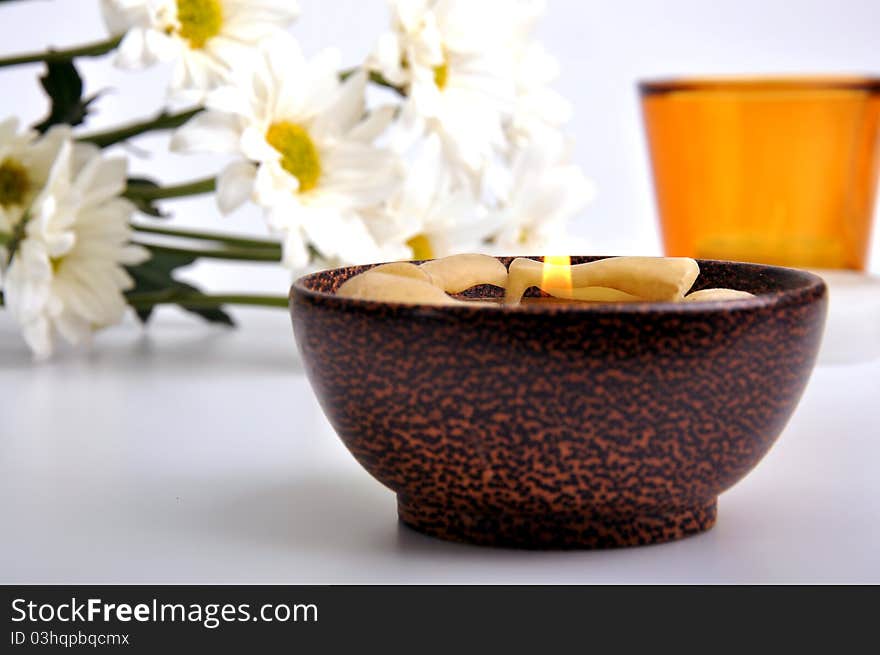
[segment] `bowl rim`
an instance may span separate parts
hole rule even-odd
[[[437,305],[345,298],[332,293],[317,291],[306,286],[309,281],[331,272],[358,269],[368,270],[384,263],[346,266],[312,272],[296,279],[290,287],[289,302],[291,309],[297,296],[310,301],[362,310],[382,310],[392,307],[397,311],[422,314],[426,312],[455,316],[489,312],[511,315],[537,316],[563,313],[580,315],[607,314],[636,314],[657,313],[686,315],[691,314],[718,313],[737,310],[746,311],[775,306],[787,301],[795,301],[810,295],[827,295],[827,286],[820,276],[807,270],[754,263],[722,260],[695,259],[700,266],[705,263],[727,265],[751,269],[755,274],[781,272],[800,278],[801,284],[793,288],[759,294],[747,298],[698,302],[654,301],[554,304],[531,304],[507,305],[491,303],[470,303]],[[572,257],[589,257],[593,259],[606,259],[617,255],[572,255]],[[409,263],[418,264],[428,260],[409,260]],[[523,256],[541,261],[543,256]],[[500,259],[515,259],[513,256],[496,256]]]

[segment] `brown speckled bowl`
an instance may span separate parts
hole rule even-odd
[[[724,302],[580,305],[536,304],[513,308],[492,305],[427,307],[345,299],[332,295],[344,280],[370,267],[361,266],[319,272],[299,279],[290,290],[293,326],[306,371],[326,415],[352,454],[376,479],[397,493],[399,518],[413,528],[441,538],[486,544],[538,548],[610,547],[664,542],[708,529],[715,523],[717,496],[743,478],[767,452],[795,409],[812,369],[823,330],[827,299],[822,279],[802,271],[751,264],[700,261],[702,273],[693,289],[721,286],[752,291],[757,297]],[[484,286],[471,293],[497,296],[501,290]],[[575,257],[574,264],[598,258]]]

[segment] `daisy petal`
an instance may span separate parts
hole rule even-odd
[[[174,133],[170,146],[172,151],[187,153],[204,152],[227,153],[235,153],[238,149],[240,137],[238,121],[234,115],[215,111],[206,111],[198,114]]]
[[[217,184],[217,200],[220,210],[225,214],[230,213],[239,207],[250,198],[253,192],[256,174],[256,169],[250,162],[237,162],[228,166],[219,176]]]

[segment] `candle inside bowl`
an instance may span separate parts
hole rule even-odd
[[[686,295],[699,275],[699,266],[694,260],[686,258],[634,257],[606,258],[571,266],[570,256],[548,257],[543,262],[527,258],[515,258],[507,268],[499,259],[485,255],[467,254],[424,262],[419,265],[403,262],[377,265],[346,281],[337,291],[340,296],[355,299],[433,305],[445,305],[469,301],[465,292],[474,287],[489,285],[504,289],[504,305],[518,306],[529,288],[535,287],[562,301],[604,303],[659,301],[665,302],[733,300],[751,296],[748,292],[721,288],[698,292],[692,297]]]
[[[555,260],[549,263],[542,263],[526,258],[517,258],[510,264],[509,279],[505,302],[516,305],[529,287],[538,286],[552,295],[565,298],[603,299],[602,292],[590,293],[590,289],[609,289],[619,293],[613,301],[674,301],[681,300],[699,275],[699,267],[693,259],[684,258],[635,257],[617,257],[604,259],[572,266],[557,264]]]

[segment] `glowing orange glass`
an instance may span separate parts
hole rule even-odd
[[[683,80],[641,83],[640,88],[666,255],[747,261],[804,267],[866,269],[880,154],[880,78],[789,78],[781,79]]]

